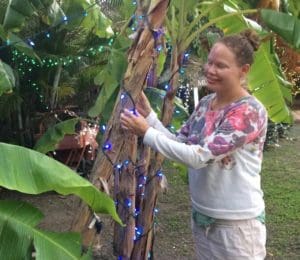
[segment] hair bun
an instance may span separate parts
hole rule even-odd
[[[246,39],[253,48],[254,51],[258,50],[260,43],[260,39],[258,35],[255,31],[251,29],[248,29],[240,33],[241,36]]]

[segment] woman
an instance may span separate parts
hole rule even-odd
[[[142,94],[137,105],[138,115],[126,110],[121,115],[121,124],[124,129],[143,137],[143,142],[170,159],[186,164],[189,168],[189,182],[192,210],[192,229],[194,237],[197,259],[220,259],[224,260],[245,259],[264,259],[265,255],[266,230],[264,223],[264,205],[260,174],[262,159],[262,152],[265,139],[267,124],[267,113],[261,103],[248,93],[245,87],[246,76],[253,61],[254,51],[258,49],[259,41],[258,36],[252,31],[248,30],[240,34],[225,37],[217,41],[211,49],[205,69],[207,87],[214,93],[205,97],[200,101],[192,115],[175,136],[162,126],[156,115],[152,110],[146,97]]]

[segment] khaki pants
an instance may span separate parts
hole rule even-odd
[[[242,220],[218,220],[206,228],[201,227],[195,223],[192,218],[192,228],[195,244],[196,256],[197,260],[263,260],[266,255],[266,251],[265,247],[266,241],[266,226],[256,219]]]

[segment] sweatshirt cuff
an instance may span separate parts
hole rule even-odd
[[[147,117],[145,118],[147,122],[150,126],[153,126],[155,123],[157,119],[157,115],[152,109],[151,111]]]

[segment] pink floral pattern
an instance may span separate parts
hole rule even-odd
[[[215,94],[211,94],[203,98],[198,105],[191,117],[181,129],[179,134],[187,137],[189,144],[198,144],[210,150],[213,156],[227,155],[236,149],[239,148],[243,149],[243,146],[251,143],[258,150],[262,151],[264,141],[265,137],[267,116],[264,108],[254,97],[250,96],[245,97],[237,101],[218,111],[210,111],[210,104]]]

